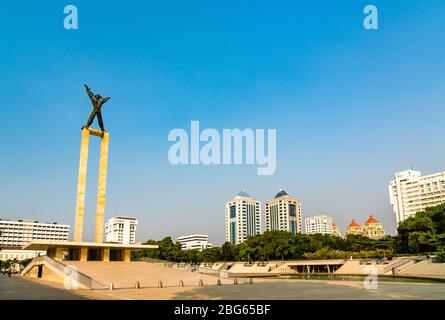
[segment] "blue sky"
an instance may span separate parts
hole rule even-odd
[[[195,233],[208,233],[212,242],[219,245],[224,239],[224,203],[243,188],[264,203],[281,188],[302,201],[303,218],[320,213],[331,215],[343,231],[353,217],[362,222],[373,213],[392,234],[395,230],[395,216],[389,204],[388,183],[394,172],[412,167],[426,174],[444,170],[445,151],[443,144],[445,49],[445,3],[439,0],[419,1],[343,1],[168,1],[77,1],[64,3],[60,1],[8,1],[0,4],[0,133],[2,138],[0,168],[0,218],[27,218],[73,224],[81,127],[88,117],[91,107],[82,85],[87,82],[93,90],[112,97],[103,110],[105,126],[110,132],[110,145],[106,218],[119,214],[136,216],[139,220],[138,240]],[[174,128],[189,129],[191,120],[199,120],[202,128],[273,128],[277,130],[277,170],[273,176],[257,176],[254,166],[172,166],[167,159],[169,131]],[[97,181],[98,141],[91,144],[87,190],[86,239],[91,241],[94,228],[95,196]],[[379,30],[371,31],[363,29],[363,7],[372,3],[379,8]],[[75,4],[79,11],[79,30],[63,29],[63,7],[68,4]]]

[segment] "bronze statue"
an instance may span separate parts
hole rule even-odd
[[[84,84],[85,88],[90,99],[93,105],[93,110],[90,115],[85,126],[82,127],[82,129],[87,128],[91,125],[96,115],[97,115],[98,122],[100,127],[103,133],[105,131],[102,118],[101,112],[101,108],[110,98],[111,97],[102,98],[100,94],[93,94],[88,86],[89,85]]]

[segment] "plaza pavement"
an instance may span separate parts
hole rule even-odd
[[[86,262],[76,261],[70,261],[65,263],[74,268],[83,274],[90,277],[99,283],[104,287],[108,288],[111,281],[116,288],[133,288],[138,281],[141,287],[157,287],[160,280],[164,287],[177,287],[181,280],[185,286],[198,286],[201,279],[204,284],[216,284],[218,277],[213,275],[203,274],[197,272],[193,272],[181,269],[171,268],[161,263],[131,262],[132,263],[122,262],[105,262],[90,261]],[[233,283],[232,279],[220,279],[223,284]]]
[[[232,284],[195,286],[156,288],[105,290],[90,290],[86,289],[68,290],[63,289],[63,284],[59,284],[15,276],[11,278],[0,276],[0,299],[26,299],[59,300],[84,299],[183,299],[187,300],[218,299],[250,299],[259,300],[282,299],[300,300],[315,299],[329,300],[346,299],[394,299],[398,300],[409,299],[445,299],[445,284],[439,283],[379,282],[377,291],[364,289],[362,281],[327,281],[305,280],[265,279],[257,279],[254,284]]]

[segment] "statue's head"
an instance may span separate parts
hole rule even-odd
[[[97,99],[101,99],[102,98],[100,94],[96,94],[94,97]]]

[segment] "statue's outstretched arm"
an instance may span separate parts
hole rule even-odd
[[[87,93],[90,98],[93,98],[93,94],[88,86],[89,85],[84,84],[85,88]]]
[[[102,102],[105,103],[112,97],[107,97],[103,99]]]

